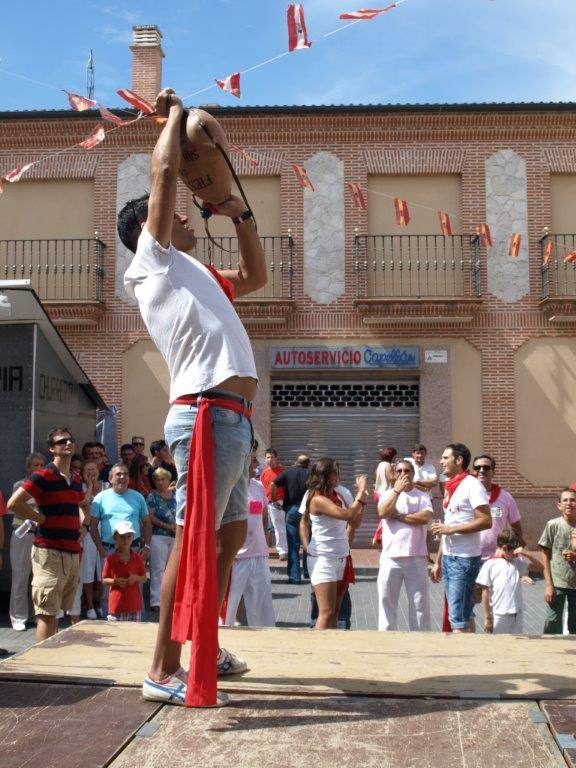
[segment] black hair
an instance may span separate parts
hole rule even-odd
[[[265,454],[269,454],[277,458],[278,455],[277,450],[271,447],[266,449]]]
[[[467,446],[463,444],[458,443],[447,444],[446,448],[452,450],[454,458],[461,457],[463,461],[462,462],[462,470],[465,471],[468,469],[470,463],[471,457],[471,453]]]
[[[126,443],[121,445],[120,452],[124,451],[127,449],[134,451],[134,449],[132,443]]]
[[[158,451],[162,450],[163,448],[167,447],[167,443],[164,439],[160,439],[152,442],[149,447],[151,455],[154,457]]]
[[[496,466],[496,462],[494,458],[490,455],[486,453],[484,453],[475,457],[474,460],[473,464],[476,464],[476,461],[480,459],[486,459],[490,461],[491,463],[491,467],[492,471],[494,471]]]
[[[142,224],[148,219],[148,208],[149,192],[140,197],[128,201],[120,211],[117,218],[117,231],[120,239],[126,248],[135,253],[139,237],[142,229]]]
[[[68,426],[62,426],[53,429],[48,433],[47,438],[47,445],[49,448],[55,446],[54,436],[57,434],[61,434],[65,433],[69,434],[73,440],[73,436],[72,432]]]

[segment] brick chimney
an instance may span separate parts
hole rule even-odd
[[[164,56],[161,46],[162,33],[156,24],[145,26],[133,26],[133,42],[130,48],[132,52],[132,90],[147,100],[153,102],[162,87],[162,60]]]

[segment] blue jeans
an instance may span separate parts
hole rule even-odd
[[[448,606],[449,619],[453,629],[464,629],[468,627],[473,612],[474,602],[474,587],[481,565],[481,556],[469,557],[451,556],[442,554],[442,575]]]
[[[285,517],[288,550],[287,557],[287,571],[289,580],[298,582],[301,581],[300,556],[299,558],[300,542],[299,527],[301,519],[298,506],[292,506],[286,510]]]
[[[212,422],[214,441],[215,465],[215,497],[216,517],[215,526],[217,530],[224,524],[247,519],[248,509],[248,470],[253,436],[251,422],[245,417],[226,408],[211,407],[209,411]],[[176,492],[176,522],[180,525],[184,525],[184,518],[189,446],[198,410],[196,406],[182,405],[171,405],[165,425],[165,438],[175,462],[178,473]]]

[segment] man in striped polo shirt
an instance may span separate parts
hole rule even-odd
[[[32,596],[37,622],[37,640],[41,641],[55,634],[57,630],[59,612],[69,610],[73,604],[79,576],[80,528],[81,520],[93,497],[90,489],[84,494],[80,476],[71,472],[71,460],[75,450],[75,441],[68,427],[59,427],[50,432],[47,439],[48,450],[52,456],[51,462],[31,474],[9,500],[8,507],[19,517],[32,520],[36,525],[32,554]],[[26,502],[33,498],[38,508],[38,512]]]

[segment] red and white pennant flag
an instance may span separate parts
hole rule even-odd
[[[478,228],[478,233],[485,246],[492,247],[493,243],[492,241],[490,227],[485,223],[481,223]]]
[[[521,234],[517,233],[514,233],[511,238],[510,241],[508,254],[510,257],[517,258],[519,255],[521,244]]]
[[[128,89],[121,89],[116,92],[120,97],[145,114],[151,115],[155,113],[155,109],[150,103],[130,90]]]
[[[120,126],[126,125],[133,121],[129,120],[125,120],[115,115],[107,109],[100,105],[99,110],[101,117],[105,120],[115,124],[115,125]]]
[[[396,217],[396,221],[397,225],[402,226],[406,226],[409,224],[410,218],[407,202],[399,198],[395,198],[394,201]]]
[[[315,189],[307,174],[306,170],[302,165],[293,164],[292,167],[301,187],[304,188],[308,187],[311,191],[315,191]]]
[[[452,229],[449,214],[444,212],[438,211],[438,216],[442,233],[445,236],[452,236]]]
[[[312,43],[308,39],[306,26],[303,7],[301,4],[289,4],[287,11],[287,16],[289,47],[290,52],[310,47]]]
[[[552,239],[548,239],[545,248],[543,258],[543,264],[546,265],[548,264],[554,252],[554,243]]]
[[[63,89],[64,93],[67,94],[69,103],[71,108],[76,111],[83,111],[95,108],[97,106],[97,102],[82,96],[75,94]]]
[[[4,180],[13,183],[17,183],[25,172],[32,167],[33,163],[30,163],[23,166],[19,167],[4,175]]]
[[[233,145],[229,145],[230,151],[239,153],[243,155],[249,163],[250,163],[254,166],[259,166],[259,160],[255,157],[251,155],[247,152],[241,147],[237,145]]]
[[[354,182],[348,182],[348,187],[351,193],[353,202],[356,208],[360,210],[367,210],[366,200],[360,185]]]
[[[105,131],[102,125],[96,127],[90,135],[83,141],[79,143],[79,146],[85,149],[91,149],[100,143],[105,139]]]
[[[567,255],[564,260],[565,263],[572,263],[576,262],[576,251],[573,251]]]
[[[396,6],[396,2],[382,9],[362,9],[344,13],[338,17],[342,20],[370,20],[397,7]]]
[[[240,99],[241,94],[240,87],[240,72],[237,72],[222,80],[215,79],[216,84],[223,90],[230,93]]]

